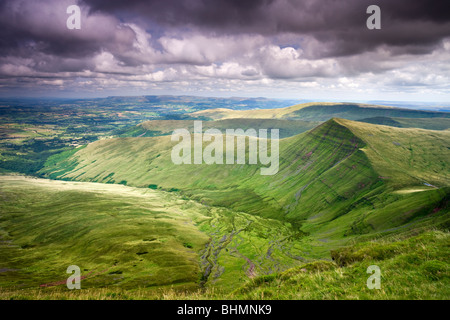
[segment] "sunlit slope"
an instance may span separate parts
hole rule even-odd
[[[445,298],[448,290],[448,233],[436,231],[411,238],[405,238],[432,229],[448,230],[450,222],[441,212],[445,207],[412,225],[410,230],[396,227],[395,235],[384,237],[379,241],[365,241],[378,235],[361,235],[356,246],[351,233],[337,240],[321,229],[315,233],[306,234],[285,221],[263,218],[226,209],[202,205],[173,193],[108,184],[46,180],[19,176],[0,176],[0,275],[0,299],[149,299],[262,298],[330,298]],[[379,265],[385,278],[382,282],[383,290],[370,290],[366,289],[367,265]],[[66,270],[69,265],[79,265],[82,274],[81,290],[66,290]],[[428,192],[418,192],[418,203],[423,204],[431,200],[423,195]],[[331,226],[341,219],[340,228],[346,228],[341,217],[327,223]],[[409,286],[405,283],[412,279],[418,286]],[[306,220],[305,228],[310,229],[313,224]],[[392,220],[402,216],[389,213]],[[314,261],[323,258],[335,261]],[[402,236],[396,233],[406,231]],[[342,248],[346,243],[352,246]]]
[[[60,155],[49,160],[43,174],[52,178],[126,184],[134,186],[178,190],[201,201],[267,217],[286,219],[295,223],[303,223],[303,229],[309,232],[335,237],[384,230],[423,218],[439,209],[448,197],[449,173],[449,132],[392,128],[338,119],[332,119],[307,132],[280,141],[280,165],[278,173],[272,176],[261,176],[258,165],[174,165],[169,156],[174,145],[169,136],[142,138],[120,138],[95,142],[67,157]],[[407,191],[419,187],[420,195]],[[396,190],[407,190],[401,193]]]
[[[213,199],[214,203],[232,207],[237,210],[248,211],[267,216],[283,217],[292,212],[311,212],[313,206],[315,211],[326,207],[342,198],[346,192],[349,196],[360,192],[359,183],[376,180],[378,176],[371,168],[363,152],[359,150],[363,142],[344,127],[332,120],[306,133],[280,141],[280,170],[275,176],[262,176],[258,165],[174,165],[170,159],[171,150],[174,145],[167,136],[147,138],[122,138],[98,141],[89,145],[68,158],[52,158],[44,172],[52,178],[127,184],[142,187],[161,187],[167,189],[176,188],[205,199]],[[330,186],[336,179],[342,188],[339,193],[329,192]],[[352,169],[357,163],[361,163],[362,170]],[[338,173],[340,168],[349,168]],[[302,206],[298,205],[302,197]]]
[[[202,121],[203,131],[214,128],[225,131],[227,129],[236,129],[240,128],[244,130],[251,128],[256,130],[263,129],[279,129],[279,133],[281,138],[293,136],[311,129],[317,126],[320,122],[296,120],[262,119],[245,119],[235,118],[237,119],[232,119],[213,121]],[[193,130],[193,120],[150,120],[133,127],[125,129],[119,132],[118,135],[122,137],[150,137],[164,135],[169,135],[176,129],[181,128],[185,128],[192,132]]]
[[[82,288],[120,285],[125,288],[130,288],[166,285],[196,287],[200,276],[199,252],[208,241],[208,236],[198,230],[194,222],[205,218],[197,207],[182,206],[169,194],[155,190],[131,188],[118,185],[112,185],[32,179],[16,176],[8,177],[0,176],[0,190],[2,197],[0,204],[0,268],[2,272],[0,279],[0,287],[5,288],[38,288],[42,285],[54,285],[60,282],[64,284],[68,276],[66,270],[69,265],[80,266],[82,275],[87,277],[82,282]]]
[[[375,117],[389,117],[412,118],[450,118],[450,114],[445,112],[425,111],[373,105],[350,103],[337,103],[315,102],[296,105],[284,108],[274,109],[244,110],[214,109],[201,111],[190,114],[195,117],[204,118],[213,120],[241,118],[256,119],[283,119],[313,121],[326,121],[334,117],[352,120],[356,120]]]
[[[389,126],[377,125],[369,125],[362,123],[340,119],[336,121],[349,129],[357,136],[364,140],[367,146],[362,149],[369,158],[376,171],[392,184],[397,186],[418,184],[427,185],[433,185],[439,187],[448,186],[450,182],[450,131],[434,131],[421,129],[399,128],[394,128]]]
[[[296,241],[303,235],[288,223],[201,204],[169,192],[111,184],[60,181],[16,176],[0,176],[0,257],[0,289],[38,288],[42,285],[65,287],[66,270],[69,265],[79,265],[83,277],[82,288],[125,288],[132,289],[167,286],[182,289],[216,286],[226,289],[234,289],[250,277],[285,270],[316,258],[318,253],[306,252],[307,246]],[[329,251],[319,257],[329,257]]]
[[[244,110],[233,110],[224,108],[220,108],[200,111],[192,113],[190,114],[194,117],[203,117],[208,118],[212,120],[244,118],[245,119],[278,119],[285,118],[285,116],[300,109],[305,107],[314,105],[316,103],[306,103],[292,106],[284,108],[268,109]]]

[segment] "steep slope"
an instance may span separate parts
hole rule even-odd
[[[448,199],[450,146],[450,132],[392,128],[339,119],[332,119],[307,132],[280,141],[280,165],[278,173],[272,176],[260,176],[259,165],[174,165],[169,157],[174,144],[168,136],[145,138],[120,138],[98,141],[71,155],[50,159],[42,173],[49,178],[126,184],[134,186],[178,190],[200,201],[262,216],[286,220],[302,226],[303,230],[327,239],[393,229],[414,221],[426,219],[443,214]]]
[[[403,128],[396,128],[380,125],[367,125],[363,123],[341,119],[335,120],[352,131],[352,133],[361,138],[366,142],[367,146],[362,149],[369,158],[376,171],[392,184],[398,187],[414,185],[422,185],[442,187],[449,185],[450,177],[450,131],[434,131],[421,129]]]
[[[333,117],[342,118],[352,120],[357,120],[369,117],[391,117],[414,118],[450,118],[450,114],[444,112],[426,111],[406,109],[390,107],[380,106],[341,103],[339,104],[317,104],[310,106],[301,108],[286,115],[282,118],[289,119],[300,119],[310,121],[325,121]]]

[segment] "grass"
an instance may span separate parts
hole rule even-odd
[[[279,129],[280,138],[283,138],[296,135],[311,129],[320,124],[320,122],[296,120],[264,119],[224,119],[226,120],[208,121],[202,121],[203,131],[213,128],[224,131],[227,129],[241,129],[246,130],[250,128],[257,130],[262,129],[267,129],[269,130],[273,128]],[[192,132],[193,132],[193,120],[150,120],[129,128],[119,135],[122,137],[149,137],[165,135],[170,135],[176,129],[181,128],[185,128]]]
[[[61,288],[13,290],[0,289],[0,299],[93,299],[98,300],[167,299],[171,300],[182,299],[196,300],[211,299],[282,299],[286,300],[299,299],[339,300],[350,299],[372,300],[383,299],[447,300],[450,296],[450,264],[448,252],[450,240],[448,231],[429,231],[409,237],[393,237],[359,244],[355,246],[342,248],[333,252],[334,261],[315,261],[281,272],[253,278],[231,292],[224,291],[219,288],[208,288],[200,290],[189,291],[172,288],[136,288],[132,290],[125,290],[121,288],[93,288],[71,291]],[[366,285],[368,277],[367,267],[376,264],[381,270],[381,289],[369,289]]]
[[[289,107],[276,109],[246,110],[234,110],[222,108],[198,111],[191,114],[193,116],[204,117],[213,120],[235,119],[239,118],[246,119],[277,119],[292,120],[315,121],[325,121],[337,117],[352,120],[356,120],[379,117],[422,118],[449,118],[448,113],[442,112],[411,110],[384,106],[349,103],[338,103],[314,102],[295,105]],[[430,125],[428,122],[423,125]],[[421,123],[416,120],[416,124]],[[380,123],[376,120],[375,123]]]
[[[21,176],[0,176],[0,189],[2,197],[0,223],[0,287],[4,290],[54,290],[65,286],[66,270],[69,265],[76,265],[81,268],[83,279],[83,289],[106,288],[121,288],[127,290],[142,288],[153,290],[170,287],[178,291],[215,287],[228,292],[245,282],[249,277],[285,270],[303,262],[296,257],[302,255],[302,246],[294,240],[301,236],[289,223],[261,218],[240,212],[206,206],[191,200],[182,200],[178,194],[145,188],[135,188],[119,185],[34,179]],[[48,284],[48,288],[40,286]]]
[[[396,228],[410,222],[444,215],[449,209],[438,210],[441,202],[448,198],[449,164],[450,152],[448,146],[450,132],[386,127],[339,119],[333,119],[307,132],[280,140],[280,168],[278,174],[271,176],[260,176],[258,166],[246,165],[173,165],[169,157],[173,144],[168,136],[140,138],[122,138],[98,141],[89,145],[64,161],[77,161],[77,166],[71,170],[62,162],[44,168],[43,174],[50,177],[83,181],[113,182],[127,181],[127,185],[146,188],[151,184],[165,190],[178,190],[182,195],[202,203],[229,208],[233,210],[285,221],[302,226],[302,230],[315,236],[315,241],[341,242],[343,238]],[[420,193],[400,193],[396,191],[416,188],[426,188]]]
[[[333,118],[309,131],[280,140],[280,169],[275,176],[260,176],[258,165],[174,165],[169,158],[173,144],[168,136],[115,138],[97,141],[82,148],[50,157],[41,172],[43,176],[67,181],[59,181],[7,176],[0,177],[0,255],[0,298],[132,299],[403,299],[445,299],[449,297],[448,274],[449,184],[450,132],[407,128],[396,128]],[[63,285],[41,288],[40,285],[66,279],[65,269],[72,264],[80,265],[85,276],[82,292],[67,293]],[[382,290],[369,290],[365,285],[368,276],[365,269],[373,263],[382,269]],[[293,112],[309,108],[304,106],[288,111]]]
[[[450,181],[450,169],[448,160],[450,157],[450,151],[449,147],[450,135],[448,131],[436,131],[420,129],[400,128],[396,128],[380,125],[370,125],[341,119],[337,121],[348,128],[356,135],[363,138],[368,147],[362,149],[369,158],[375,170],[389,182],[398,186],[409,185],[423,185],[426,183],[439,187],[448,185],[448,181]]]
[[[341,299],[441,299],[445,300],[450,298],[450,261],[448,253],[450,237],[449,232],[432,231],[404,239],[398,239],[392,238],[368,242],[334,251],[332,255],[336,262],[319,261],[301,266],[266,278],[257,278],[240,288],[233,294],[233,298],[254,299]],[[367,278],[371,275],[365,272],[370,265],[378,265],[381,270],[381,289],[368,289],[366,285]]]
[[[446,130],[450,128],[450,118],[412,118],[380,117],[372,117],[358,120],[358,121],[370,123],[375,124],[386,125],[395,127],[406,128],[419,128],[433,130]]]
[[[200,271],[198,263],[198,251],[208,242],[208,237],[197,229],[192,220],[201,215],[191,209],[186,208],[178,214],[179,206],[168,194],[147,189],[134,189],[116,185],[88,184],[32,179],[20,177],[3,177],[0,181],[3,200],[1,204],[1,244],[0,249],[2,258],[0,269],[7,271],[0,273],[0,283],[1,287],[34,288],[66,279],[65,269],[70,265],[78,265],[87,279],[82,281],[85,288],[101,286],[120,286],[124,288],[132,288],[138,285],[151,287],[171,284],[184,287],[196,287]],[[189,249],[183,243],[191,243]]]

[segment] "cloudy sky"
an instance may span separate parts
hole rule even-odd
[[[446,0],[244,0],[108,0],[0,0],[0,96],[37,96],[90,97],[114,95],[181,94],[215,96],[260,96],[282,98],[335,100],[402,100],[450,102],[450,1]],[[381,30],[370,30],[366,27],[367,7],[376,3],[381,9]],[[67,7],[75,4],[81,8],[81,30],[69,30],[65,24],[70,15],[66,13]]]

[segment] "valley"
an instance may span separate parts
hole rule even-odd
[[[83,288],[91,288],[107,286],[135,289],[142,287],[154,288],[171,285],[180,290],[197,288],[199,281],[202,287],[212,285],[229,288],[245,283],[248,278],[284,270],[307,260],[301,256],[303,249],[291,240],[299,237],[298,233],[288,224],[276,220],[264,219],[243,213],[203,205],[191,200],[183,199],[171,192],[107,184],[36,179],[19,176],[0,176],[0,187],[2,198],[2,211],[0,249],[2,254],[0,286],[19,288],[52,287],[54,283],[64,279],[66,263],[78,265],[87,277],[83,281]]]
[[[27,114],[14,107],[3,113],[2,124],[0,192],[0,298],[139,299],[398,299],[407,297],[446,298],[450,287],[448,245],[450,182],[450,137],[448,113],[342,103],[311,103],[276,109],[222,109],[205,108],[204,101],[191,102],[185,97],[183,101],[189,108],[176,107],[176,117],[169,107],[154,107],[147,104],[170,100],[147,98],[140,110],[133,99],[112,99],[116,105],[97,100],[96,112],[107,121],[100,125],[99,117],[86,122],[85,107],[94,101],[82,101],[70,111],[82,117],[71,120],[57,106],[51,120],[36,117],[39,108]],[[178,127],[193,131],[194,120],[202,120],[204,134],[207,129],[279,129],[279,171],[271,176],[260,175],[261,164],[174,164],[171,159],[172,148],[171,133]],[[379,264],[387,273],[385,290],[372,292],[365,287],[366,269],[369,264]],[[65,287],[67,265],[79,265],[82,275],[82,291],[70,293]],[[411,288],[405,279],[414,279],[421,285]],[[249,139],[264,139],[254,137],[245,139],[247,161]],[[75,126],[81,129],[75,136],[69,129]],[[128,112],[115,113],[119,107]]]

